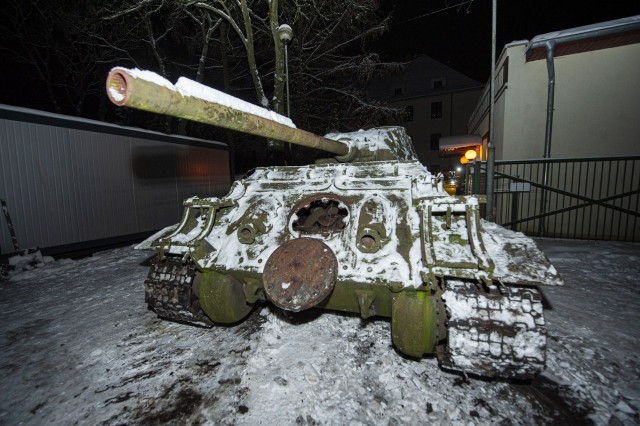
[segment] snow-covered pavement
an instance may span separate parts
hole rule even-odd
[[[0,424],[145,424],[149,423],[200,424],[487,424],[594,423],[601,424],[638,424],[640,403],[640,287],[640,244],[625,243],[537,240],[565,280],[566,286],[543,288],[551,308],[546,311],[548,334],[547,370],[531,384],[470,379],[440,370],[434,357],[416,361],[401,357],[391,346],[389,322],[382,320],[364,321],[357,317],[317,311],[291,315],[271,307],[258,307],[248,320],[237,326],[206,329],[159,320],[144,304],[143,283],[150,253],[124,248],[109,250],[81,260],[60,260],[0,282]]]

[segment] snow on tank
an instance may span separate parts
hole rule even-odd
[[[269,302],[292,312],[315,308],[358,313],[364,318],[376,316],[391,318],[393,344],[404,354],[418,358],[435,353],[442,367],[476,375],[527,378],[544,369],[546,341],[541,295],[537,286],[562,284],[557,272],[531,239],[480,219],[481,196],[450,196],[443,190],[441,178],[430,173],[417,159],[410,139],[402,127],[387,127],[318,136],[273,119],[267,110],[260,112],[228,99],[221,103],[205,86],[186,83],[183,78],[174,86],[165,80],[159,83],[145,72],[114,68],[107,79],[107,92],[114,103],[185,118],[283,141],[326,150],[336,155],[335,159],[305,166],[257,168],[253,175],[235,182],[227,195],[221,198],[186,199],[181,223],[164,229],[137,247],[156,250],[158,255],[145,282],[146,301],[161,317],[203,325],[234,323],[244,319],[256,305]]]

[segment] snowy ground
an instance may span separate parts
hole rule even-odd
[[[640,403],[640,287],[640,244],[601,242],[563,242],[544,240],[537,241],[566,280],[566,287],[545,288],[545,294],[552,307],[546,313],[549,335],[547,370],[534,382],[518,383],[463,378],[440,370],[432,357],[417,361],[403,358],[390,345],[390,324],[383,320],[363,321],[356,317],[316,311],[290,316],[272,307],[257,308],[247,321],[237,326],[205,329],[159,320],[144,304],[142,283],[146,275],[149,253],[123,248],[103,252],[78,261],[60,260],[0,282],[0,424],[247,424],[500,424],[583,423],[610,424],[638,424]]]

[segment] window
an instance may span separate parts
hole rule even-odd
[[[431,134],[430,137],[430,148],[432,151],[436,151],[439,150],[439,140],[442,135],[439,133],[435,133],[437,134]]]
[[[403,122],[412,122],[413,120],[414,112],[413,105],[410,105],[405,107],[403,117]]]
[[[442,118],[442,103],[441,101],[439,102],[432,102],[431,105],[431,118],[434,119],[438,118]]]
[[[432,89],[442,89],[444,86],[444,80],[442,79],[435,79],[437,80],[432,80]]]
[[[400,86],[399,88],[395,88],[394,91],[394,96],[399,96],[403,94],[403,90]]]

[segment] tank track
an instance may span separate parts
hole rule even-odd
[[[520,379],[531,378],[543,370],[545,365],[546,331],[543,314],[541,294],[537,289],[507,286],[492,286],[489,290],[481,284],[463,281],[449,281],[446,286],[443,296],[447,309],[448,319],[448,336],[446,346],[438,354],[440,364],[443,368],[481,376]]]
[[[190,264],[183,264],[179,258],[168,257],[163,260],[157,260],[151,267],[147,278],[144,283],[145,291],[145,302],[161,317],[172,320],[191,324],[209,327],[213,325],[212,321],[205,315],[200,306],[198,298],[197,282],[195,286],[196,272],[194,266]]]

